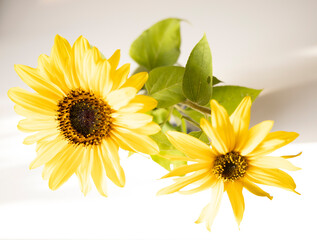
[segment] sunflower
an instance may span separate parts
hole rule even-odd
[[[164,178],[185,175],[192,172],[191,175],[177,178],[174,184],[160,190],[157,195],[174,193],[178,191],[185,194],[190,194],[212,188],[212,197],[211,201],[202,211],[196,223],[206,222],[206,226],[209,231],[219,208],[222,197],[225,191],[228,194],[236,220],[239,226],[243,216],[245,206],[242,192],[243,188],[258,196],[264,196],[272,199],[269,193],[262,190],[257,184],[261,184],[278,187],[295,192],[296,185],[291,177],[285,172],[279,169],[280,168],[292,171],[300,169],[290,163],[287,159],[299,155],[284,156],[276,157],[267,155],[275,150],[284,146],[297,138],[298,134],[294,132],[277,131],[269,133],[273,125],[273,121],[264,121],[256,125],[249,129],[251,101],[251,97],[245,97],[229,118],[225,109],[214,100],[211,101],[211,123],[205,119],[201,119],[200,125],[202,129],[211,140],[210,146],[199,140],[189,135],[182,133],[169,130],[166,134],[170,142],[179,150],[183,152],[186,156],[182,157],[178,156],[164,156],[171,160],[193,162],[195,163],[179,167],[162,177]],[[191,183],[198,184],[195,188],[179,191]]]
[[[18,123],[18,130],[36,133],[25,138],[24,144],[36,144],[37,156],[30,166],[31,170],[44,164],[43,179],[49,179],[48,184],[52,190],[56,190],[75,173],[80,181],[81,191],[86,195],[90,189],[90,175],[100,195],[107,196],[106,176],[114,183],[122,188],[125,184],[125,175],[121,166],[118,152],[119,147],[132,152],[141,152],[147,154],[155,154],[159,151],[156,143],[148,136],[160,132],[160,127],[152,121],[152,116],[144,113],[154,108],[157,104],[156,100],[150,97],[137,94],[148,78],[148,74],[144,72],[136,74],[128,78],[130,65],[126,64],[117,69],[120,57],[120,50],[116,51],[109,59],[105,59],[96,47],[91,47],[88,41],[81,35],[71,47],[67,40],[57,35],[50,56],[40,55],[37,69],[22,65],[15,65],[16,72],[26,84],[37,92],[33,93],[17,87],[11,88],[8,92],[9,98],[16,103],[15,110],[18,114],[27,117]]]

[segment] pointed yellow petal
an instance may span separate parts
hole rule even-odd
[[[134,113],[138,112],[143,109],[144,105],[141,103],[131,103],[132,100],[125,106],[121,108],[117,112],[118,114],[123,113]]]
[[[95,89],[99,89],[100,93],[100,97],[101,95],[104,99],[108,95],[111,90],[113,84],[110,78],[110,64],[105,60],[104,60],[98,64],[95,77],[98,80],[99,86],[95,86]]]
[[[125,106],[135,97],[136,93],[136,89],[131,87],[126,87],[128,88],[123,88],[113,91],[109,93],[106,99],[106,102],[110,105],[112,109],[119,110],[120,108]]]
[[[273,186],[285,189],[297,193],[295,190],[296,186],[296,185],[292,177],[283,171],[278,169],[270,169],[258,168],[250,166],[249,165],[247,172],[247,178],[253,182],[266,185]]]
[[[300,170],[301,168],[295,166],[290,162],[283,157],[264,156],[260,156],[262,157],[248,158],[248,163],[252,166],[263,168],[280,168],[292,171]]]
[[[40,143],[38,147],[37,156],[31,163],[29,167],[30,169],[34,169],[48,162],[53,158],[60,152],[64,151],[67,147],[67,142],[65,141],[61,141],[60,139],[56,139],[58,140]]]
[[[39,93],[40,94],[49,98],[51,98],[57,101],[58,100],[63,97],[63,93],[61,89],[53,83],[44,78],[37,69],[22,65],[14,65],[15,70],[22,80],[33,89]]]
[[[81,163],[84,151],[83,152],[83,147],[75,147],[71,145],[70,145],[66,151],[65,149],[65,154],[62,156],[60,160],[61,164],[55,167],[51,175],[50,176],[49,182],[49,186],[52,190],[56,190],[71,177],[75,172],[80,164]]]
[[[129,102],[132,103],[140,103],[144,106],[137,112],[143,112],[141,113],[147,112],[155,108],[156,107],[158,102],[153,97],[142,95],[137,95]]]
[[[146,125],[136,129],[134,129],[134,132],[138,133],[136,134],[149,135],[153,135],[159,132],[161,129],[159,125],[153,122],[151,122],[147,124]]]
[[[116,139],[120,141],[118,142],[120,147],[124,149],[125,149],[125,145],[126,145],[135,152],[141,152],[146,154],[153,155],[157,154],[159,152],[159,148],[155,141],[153,140],[149,137],[144,135],[139,134],[131,130],[122,128],[116,127],[115,131],[112,131],[112,133],[116,138]],[[123,143],[123,145],[120,144]]]
[[[210,147],[209,146],[198,139],[192,136],[182,133],[175,131],[168,131],[167,130],[166,135],[171,143],[179,150],[184,153],[188,156],[194,159],[196,158],[205,160],[211,162],[213,162],[215,156]]]
[[[84,74],[84,69],[85,71],[84,64],[84,56],[85,58],[87,52],[90,48],[90,45],[87,39],[82,36],[80,36],[75,42],[72,49],[72,70],[74,81],[74,87],[81,87],[81,82],[84,82],[85,75]]]
[[[37,142],[41,142],[43,140],[53,140],[60,134],[57,129],[48,129],[50,130],[41,131],[35,134],[29,136],[24,139],[23,144],[30,145],[31,145]]]
[[[255,156],[266,155],[288,144],[296,139],[299,135],[298,133],[294,132],[277,131],[275,132],[269,133],[262,142],[262,143],[255,148],[248,156]]]
[[[111,69],[116,70],[117,67],[119,63],[120,59],[120,49],[116,50],[114,54],[107,60],[110,64],[111,65]]]
[[[200,170],[189,176],[179,178],[177,182],[171,185],[160,190],[157,194],[158,195],[170,194],[176,192],[190,184],[200,180],[210,173],[209,173],[204,170]]]
[[[103,160],[103,164],[105,168],[108,178],[118,186],[120,187],[124,187],[125,183],[125,175],[123,170],[120,164],[120,160],[118,152],[119,150],[118,145],[111,140],[111,138],[106,138],[102,144],[100,145],[99,152],[99,157]]]
[[[196,221],[195,223],[199,223],[206,222],[206,227],[210,232],[212,224],[218,212],[222,198],[224,190],[224,184],[222,181],[218,181],[215,185],[212,190],[212,197],[211,201],[202,211],[199,217]]]
[[[114,119],[113,124],[124,128],[134,129],[142,127],[152,122],[153,117],[150,115],[142,113],[123,113],[117,115],[117,117],[115,112],[112,116]]]
[[[243,185],[239,182],[229,182],[226,184],[226,188],[228,196],[230,200],[231,204],[235,217],[239,227],[242,220],[245,208],[244,198],[242,192]]]
[[[135,74],[129,78],[127,80],[123,85],[122,87],[133,87],[137,89],[138,92],[144,85],[148,78],[148,73],[146,72],[141,72],[136,74]]]
[[[268,134],[272,128],[274,123],[273,121],[267,120],[269,121],[264,121],[254,126],[249,130],[247,138],[244,144],[245,145],[242,145],[241,149],[236,149],[236,150],[241,152],[241,155],[247,155],[255,149],[265,138]]]
[[[196,171],[206,169],[210,169],[211,165],[210,163],[200,163],[196,164],[186,165],[178,167],[162,177],[161,179],[171,177],[179,176],[183,175]]]
[[[189,190],[183,191],[179,191],[179,193],[187,195],[189,194],[193,194],[210,188],[213,187],[217,180],[215,176],[213,175],[209,175],[207,176],[206,176],[198,187]]]
[[[211,129],[207,132],[210,134],[211,144],[220,147],[220,149],[216,149],[219,153],[224,154],[228,152],[232,151],[235,145],[235,140],[233,128],[226,110],[217,101],[213,100],[212,99],[210,103],[211,111]]]
[[[91,186],[89,176],[90,178],[91,172],[92,162],[93,162],[90,158],[90,147],[86,147],[88,148],[84,148],[83,158],[81,163],[78,168],[76,172],[77,177],[78,176],[82,193],[83,193],[85,197],[90,190],[91,190]]]
[[[105,169],[103,165],[102,161],[99,157],[98,151],[97,147],[92,147],[91,151],[90,152],[90,158],[93,163],[92,164],[91,175],[95,185],[99,193],[103,196],[107,197],[107,191],[106,176]]]
[[[244,98],[243,99],[239,105],[231,115],[230,117],[230,121],[232,124],[235,136],[235,141],[236,145],[235,148],[240,149],[245,140],[246,139],[250,121],[251,100],[251,97],[248,96]]]
[[[252,183],[249,179],[248,181],[248,177],[244,177],[242,181],[243,183],[243,185],[247,190],[255,195],[263,197],[267,197],[271,200],[274,198],[268,193],[264,191],[259,187],[256,184]]]
[[[41,119],[37,119],[33,118],[33,119],[28,118],[26,119],[20,120],[18,124],[18,129],[25,132],[34,132],[43,130],[47,130],[58,129],[57,122],[55,121],[51,118]]]
[[[12,101],[26,109],[35,112],[37,112],[44,115],[55,116],[57,107],[56,103],[55,103],[48,99],[40,95],[33,93],[31,93],[23,89],[18,87],[14,87],[14,88],[9,89],[8,94],[9,97]]]
[[[130,71],[130,64],[124,64],[124,65],[119,68],[119,69],[115,71],[111,74],[111,78],[113,82],[112,90],[115,90],[121,87],[126,81]]]

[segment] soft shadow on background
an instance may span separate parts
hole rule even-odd
[[[162,239],[218,239],[223,237],[239,239],[266,239],[270,238],[299,239],[304,235],[315,236],[313,219],[317,216],[315,185],[317,117],[317,0],[272,1],[255,0],[229,1],[201,0],[194,1],[172,0],[151,1],[147,0],[122,1],[98,0],[87,1],[79,0],[0,0],[0,195],[0,238],[42,238]],[[130,158],[123,157],[122,164],[127,176],[127,184],[124,189],[118,188],[109,183],[109,198],[100,197],[95,189],[85,197],[81,194],[77,179],[73,178],[56,191],[49,190],[47,181],[42,180],[41,169],[29,170],[28,165],[35,157],[34,147],[22,145],[23,139],[27,134],[18,132],[16,127],[19,117],[13,112],[13,104],[7,97],[8,89],[16,86],[27,88],[14,71],[14,63],[36,67],[38,55],[44,53],[49,55],[56,34],[63,36],[72,43],[82,34],[107,57],[120,47],[122,55],[120,65],[130,61],[132,72],[137,66],[128,55],[131,42],[144,30],[156,22],[167,17],[176,17],[187,20],[191,23],[182,22],[182,43],[179,63],[185,65],[191,50],[205,32],[212,50],[214,75],[228,84],[264,89],[252,108],[251,125],[270,119],[276,121],[273,130],[297,131],[301,136],[284,150],[286,154],[304,153],[293,162],[304,170],[292,173],[297,183],[301,196],[282,190],[272,189],[273,201],[246,194],[246,213],[239,232],[228,199],[224,199],[211,233],[207,232],[204,226],[193,224],[201,210],[210,200],[209,190],[194,196],[184,196],[176,194],[170,196],[156,197],[156,192],[169,183],[157,180],[167,172],[149,159],[137,155]]]

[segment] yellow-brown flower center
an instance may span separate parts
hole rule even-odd
[[[241,178],[245,175],[248,165],[245,157],[236,152],[230,152],[226,154],[218,156],[215,160],[214,165],[212,169],[213,174],[214,174],[220,178],[225,181],[233,181],[237,180]]]
[[[62,99],[58,102],[57,119],[61,134],[71,143],[77,145],[96,145],[100,144],[103,138],[109,135],[112,125],[112,121],[111,114],[113,111],[105,101],[97,97],[91,92],[84,91],[80,89],[72,90]]]

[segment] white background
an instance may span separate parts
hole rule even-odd
[[[297,239],[301,238],[316,239],[315,227],[317,211],[316,181],[317,113],[317,1],[186,1],[166,0],[154,1],[84,1],[68,0],[8,1],[0,0],[0,191],[0,238],[34,238],[137,239],[268,239]],[[178,63],[184,65],[192,48],[206,32],[213,55],[214,75],[226,83],[264,89],[252,109],[252,125],[266,119],[276,120],[274,130],[297,131],[301,137],[275,154],[294,154],[303,150],[303,155],[292,161],[304,170],[291,173],[297,184],[301,196],[280,189],[263,187],[274,196],[273,201],[252,195],[245,191],[246,211],[239,231],[236,225],[228,198],[224,198],[218,215],[210,233],[201,225],[194,224],[202,209],[210,199],[210,191],[188,196],[178,194],[156,197],[156,192],[161,188],[170,184],[170,180],[157,180],[167,172],[149,159],[139,156],[128,158],[126,153],[122,151],[122,162],[127,178],[126,188],[120,189],[109,182],[109,198],[102,198],[94,188],[85,198],[80,191],[77,179],[73,177],[57,191],[51,191],[41,177],[41,169],[28,170],[28,165],[35,156],[34,146],[26,146],[21,143],[26,135],[15,129],[19,118],[13,111],[13,104],[7,97],[7,89],[16,86],[27,88],[14,71],[13,64],[22,64],[36,67],[38,56],[43,53],[49,54],[55,35],[60,34],[72,43],[82,34],[108,57],[117,49],[121,49],[122,57],[121,64],[131,61],[133,70],[136,66],[128,55],[130,43],[144,30],[156,22],[167,17],[176,17],[188,20],[190,24],[182,22],[182,52]]]

